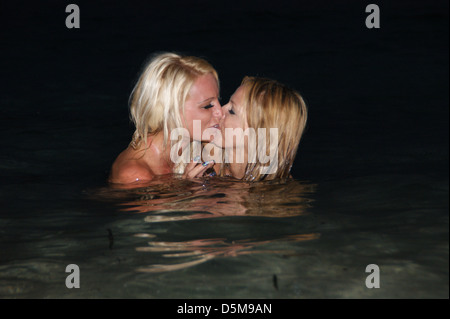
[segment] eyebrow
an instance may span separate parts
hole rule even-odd
[[[209,98],[197,103],[197,104],[201,104],[214,100],[214,97],[211,97]]]

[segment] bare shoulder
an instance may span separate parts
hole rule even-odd
[[[127,184],[137,182],[148,181],[153,179],[154,175],[150,168],[142,161],[135,159],[131,157],[128,151],[123,151],[118,157],[113,164],[109,178],[109,183],[123,184]]]
[[[129,161],[121,164],[117,167],[113,167],[109,180],[110,183],[127,184],[141,181],[147,181],[152,180],[154,176],[150,170],[150,169],[138,163]]]

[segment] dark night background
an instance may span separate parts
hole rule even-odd
[[[351,276],[350,262],[366,262],[367,252],[372,251],[370,257],[400,269],[390,282],[399,289],[387,290],[390,296],[448,296],[448,206],[449,36],[449,1],[382,1],[330,0],[308,1],[72,1],[1,1],[0,6],[0,276],[12,288],[26,281],[27,272],[17,272],[25,261],[32,271],[47,251],[50,266],[67,264],[66,257],[52,257],[53,250],[80,258],[85,256],[97,270],[97,242],[107,241],[105,229],[114,221],[125,238],[135,230],[126,223],[133,221],[146,232],[144,224],[134,216],[119,214],[103,204],[85,199],[87,190],[105,187],[110,167],[115,158],[129,143],[133,130],[128,114],[128,97],[147,58],[156,51],[172,51],[201,56],[209,60],[219,73],[223,103],[227,101],[246,74],[273,78],[298,90],[304,97],[309,109],[309,119],[293,169],[295,179],[319,184],[312,218],[317,218],[317,228],[305,229],[322,233],[322,239],[310,245],[311,259],[285,260],[284,265],[293,265],[292,273],[303,275],[303,264],[314,272],[303,281],[293,276],[301,285],[317,286],[319,296],[334,296],[332,289],[321,290],[324,283],[338,283],[338,277],[314,277],[315,270],[327,265]],[[179,290],[174,282],[203,278],[194,267],[192,272],[157,277],[153,283],[162,289]],[[370,2],[380,6],[381,29],[369,29],[365,27],[366,7]],[[76,3],[80,9],[81,29],[66,29],[66,5]],[[278,220],[276,226],[281,233],[290,229],[287,225],[303,230],[304,219],[298,218],[294,222]],[[238,226],[258,233],[263,221],[256,219]],[[199,233],[216,225],[192,221],[192,230]],[[157,227],[172,227],[191,240],[189,229],[171,223]],[[419,274],[418,292],[410,288],[409,274]],[[238,281],[229,279],[215,283],[218,288]],[[238,223],[226,220],[221,224],[233,229]],[[43,287],[47,287],[47,269],[43,265]],[[213,273],[216,263],[203,267]],[[279,259],[266,257],[278,266]]]
[[[174,51],[206,57],[216,68],[220,75],[222,100],[227,101],[244,75],[256,75],[274,78],[299,90],[307,101],[310,113],[308,127],[301,145],[294,171],[296,178],[317,179],[398,170],[423,170],[440,167],[442,175],[448,173],[448,1],[379,1],[381,16],[381,29],[369,29],[365,27],[367,1],[346,1],[288,2],[260,1],[256,2],[166,1],[153,2],[79,1],[81,29],[66,29],[65,24],[65,6],[71,2],[49,1],[32,4],[18,1],[13,3],[1,2],[1,59],[2,95],[1,99],[2,161],[21,160],[25,164],[3,171],[4,179],[17,183],[22,178],[60,178],[75,181],[82,177],[97,182],[105,178],[112,160],[129,142],[132,130],[128,117],[127,99],[144,62],[151,53],[158,51]]]

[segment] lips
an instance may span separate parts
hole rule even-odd
[[[217,125],[211,126],[211,128],[220,129],[220,125],[219,124],[215,124]]]

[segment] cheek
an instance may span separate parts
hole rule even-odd
[[[231,121],[230,122],[230,118],[227,114],[223,120],[223,125],[221,125],[225,128],[226,127],[230,127]]]
[[[210,112],[203,110],[194,110],[196,111],[191,111],[187,114],[186,115],[186,125],[189,130],[191,130],[194,126],[199,124],[196,122],[197,124],[194,125],[194,121],[200,121],[202,131],[203,130],[204,130],[209,122],[210,118]]]
[[[239,120],[235,117],[229,117],[226,119],[225,126],[225,127],[234,128],[232,129],[238,128],[242,128],[242,126]]]
[[[192,117],[192,120],[196,120],[201,122],[202,128],[203,129],[205,129],[211,118],[211,112],[208,110],[199,110],[195,112]]]

